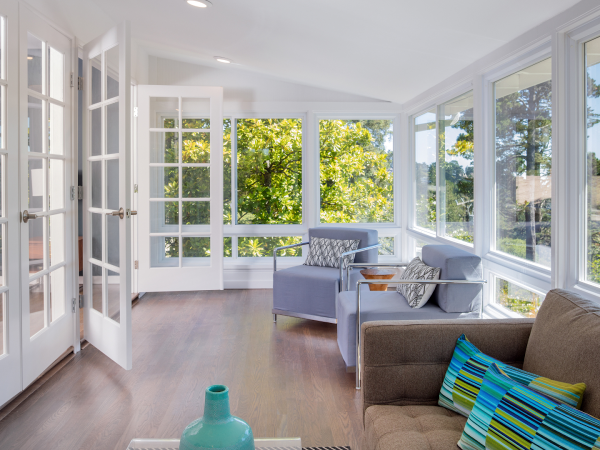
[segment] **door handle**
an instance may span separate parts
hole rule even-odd
[[[121,219],[125,218],[124,217],[124,209],[121,207],[118,211],[114,211],[106,213],[106,215],[113,216],[117,216]]]
[[[28,221],[33,219],[37,219],[38,217],[37,215],[33,213],[29,213],[28,210],[24,210],[22,214],[22,219],[23,223],[27,223]]]

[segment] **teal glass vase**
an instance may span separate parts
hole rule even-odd
[[[214,385],[207,388],[205,392],[205,399],[204,416],[189,424],[183,432],[180,442],[180,450],[255,450],[252,429],[246,422],[239,418],[231,415],[229,401],[229,391],[227,387],[222,385]]]

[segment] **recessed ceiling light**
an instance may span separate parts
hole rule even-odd
[[[29,60],[33,60],[33,56],[27,56],[28,61]]]
[[[217,56],[215,56],[214,59],[221,63],[230,64],[232,61],[229,59],[223,57]]]
[[[210,1],[206,0],[187,0],[187,3],[193,6],[201,8],[207,8],[212,6],[212,4]]]

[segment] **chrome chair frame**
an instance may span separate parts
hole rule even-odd
[[[361,388],[360,381],[361,381],[360,358],[361,328],[360,318],[361,304],[361,292],[360,287],[364,284],[382,284],[382,282],[389,285],[410,284],[486,284],[488,280],[402,280],[393,279],[389,280],[359,280],[357,283],[357,302],[356,325],[356,388],[357,390]],[[480,318],[481,316],[481,309],[480,311]]]

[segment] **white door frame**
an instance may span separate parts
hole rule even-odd
[[[223,290],[223,109],[223,87],[139,85],[138,90],[138,141],[140,150],[138,154],[139,206],[138,247],[139,259],[138,282],[139,290],[145,292],[211,290]],[[151,203],[160,205],[161,200],[151,202],[151,184],[150,169],[160,170],[165,164],[150,161],[150,133],[171,132],[178,133],[179,154],[177,163],[168,163],[172,167],[179,169],[179,197],[171,199],[179,203],[181,216],[184,197],[182,190],[182,173],[189,167],[210,167],[210,190],[209,197],[193,200],[210,202],[210,225],[195,225],[191,231],[184,230],[180,219],[178,225],[168,226],[178,231],[169,230],[163,233],[151,233]],[[195,131],[210,133],[210,163],[185,164],[181,161],[182,133],[193,131],[182,127],[182,120],[189,118],[199,119],[210,117],[210,128]],[[179,105],[172,107],[170,113],[178,122],[179,128],[155,128],[157,118],[150,114],[161,114],[151,110],[150,98],[169,98]],[[174,259],[172,267],[152,267],[152,239],[154,239],[156,254],[164,251],[165,244],[159,240],[171,236],[178,238],[179,262]],[[183,245],[186,239],[210,237],[210,257],[193,257],[191,265],[187,265]],[[196,101],[208,100],[210,106],[204,110],[196,106],[185,106],[187,100]],[[199,265],[200,260],[206,265]]]

